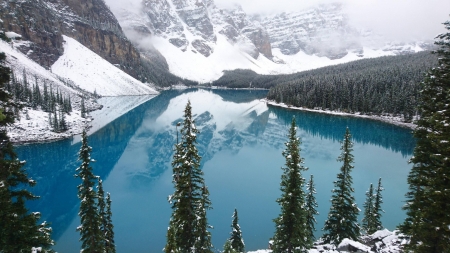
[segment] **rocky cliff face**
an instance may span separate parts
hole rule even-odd
[[[225,10],[217,8],[212,0],[144,0],[142,3],[142,11],[138,13],[128,12],[124,10],[116,12],[121,23],[125,30],[132,31],[143,36],[152,34],[163,38],[167,40],[175,47],[184,52],[188,50],[199,53],[205,57],[209,57],[215,50],[218,34],[225,35],[228,40],[232,43],[244,43],[246,50],[252,57],[257,58],[261,52],[265,57],[272,58],[271,48],[268,35],[265,30],[260,24],[249,19],[243,10],[239,6],[232,10]]]
[[[1,2],[0,15],[1,19],[0,28],[6,31],[13,31],[22,35],[23,40],[30,41],[19,49],[32,59],[44,67],[49,68],[63,52],[63,34],[71,37],[113,64],[119,64],[125,72],[140,80],[139,75],[142,70],[139,52],[124,35],[120,26],[115,17],[106,5],[103,0],[24,0],[20,1],[10,0]]]
[[[341,4],[331,4],[329,5],[320,5],[314,8],[299,12],[283,13],[263,18],[261,22],[270,35],[270,40],[273,48],[279,48],[282,53],[286,55],[292,55],[302,51],[308,54],[315,54],[319,56],[325,56],[331,59],[336,59],[341,58],[351,51],[362,52],[362,47],[359,41],[360,34],[349,25],[347,17],[343,13]]]

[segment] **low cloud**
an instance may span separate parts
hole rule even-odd
[[[263,0],[259,1],[249,0],[240,0],[239,3],[248,14],[273,14],[285,11],[300,11],[321,4],[340,2],[344,4],[344,11],[348,14],[351,24],[359,28],[365,28],[373,30],[376,33],[384,36],[391,40],[433,40],[436,35],[445,31],[443,22],[450,19],[450,1],[446,0],[345,0],[341,1],[331,0],[304,0],[300,1],[284,0]],[[230,7],[233,3],[229,0],[214,0],[219,7]]]

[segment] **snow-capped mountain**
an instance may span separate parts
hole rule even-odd
[[[383,39],[381,35],[374,35],[370,30],[353,27],[345,13],[343,5],[338,3],[321,5],[305,10],[294,10],[269,16],[249,15],[238,5],[227,9],[220,8],[211,0],[143,0],[134,8],[115,5],[112,0],[107,0],[125,32],[142,52],[160,52],[172,74],[203,83],[214,81],[222,75],[224,70],[243,69],[250,69],[260,74],[271,74],[290,73],[365,58],[425,50],[427,44],[391,42],[380,45],[378,42]]]

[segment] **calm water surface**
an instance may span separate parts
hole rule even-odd
[[[93,164],[94,173],[104,178],[104,190],[111,193],[117,252],[161,252],[164,246],[166,232],[171,211],[166,197],[173,192],[170,163],[177,137],[175,124],[181,120],[184,107],[189,99],[192,104],[198,130],[198,148],[202,157],[202,166],[214,209],[208,213],[209,223],[215,227],[212,231],[213,245],[220,250],[231,230],[231,218],[234,208],[238,209],[241,226],[247,250],[265,249],[274,230],[273,220],[281,210],[275,201],[280,196],[279,185],[284,159],[281,154],[292,117],[296,117],[302,142],[301,156],[305,158],[305,165],[310,168],[303,176],[314,175],[320,214],[317,218],[317,236],[321,235],[321,230],[330,206],[331,191],[341,164],[336,161],[340,153],[340,142],[347,126],[352,131],[354,144],[355,167],[352,173],[357,203],[361,210],[370,182],[375,184],[381,176],[385,190],[383,194],[384,204],[383,225],[391,230],[402,221],[405,215],[401,209],[407,189],[406,178],[410,168],[407,162],[412,153],[415,143],[410,130],[374,121],[296,111],[268,106],[259,100],[266,96],[266,91],[189,90],[185,91],[167,91],[127,113],[90,136],[89,143],[93,147],[92,158],[98,161]],[[21,159],[27,160],[28,173],[39,182],[32,192],[41,196],[40,200],[29,203],[31,211],[41,211],[44,219],[51,222],[54,230],[53,236],[57,243],[55,249],[60,252],[80,252],[79,234],[75,230],[79,223],[77,189],[80,179],[74,178],[75,170],[79,164],[76,157],[81,144],[74,139],[42,144],[19,146],[17,151]]]

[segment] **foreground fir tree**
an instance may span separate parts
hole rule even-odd
[[[104,233],[105,237],[105,252],[108,253],[115,253],[116,251],[115,247],[114,234],[113,228],[114,228],[112,221],[111,201],[110,194],[111,193],[107,193],[106,200],[106,212],[105,216],[106,224]]]
[[[273,252],[304,252],[311,247],[308,237],[309,233],[305,226],[307,214],[307,210],[305,207],[305,194],[303,190],[304,180],[301,173],[307,169],[303,164],[303,158],[300,157],[300,140],[297,136],[297,127],[293,117],[288,136],[289,140],[285,143],[286,148],[282,153],[286,160],[285,166],[281,178],[281,185],[280,189],[282,193],[281,197],[276,201],[281,207],[281,212],[278,218],[274,219],[275,225],[275,234],[273,238]]]
[[[177,253],[200,252],[212,252],[211,236],[208,230],[209,227],[206,216],[206,211],[211,208],[211,203],[209,199],[209,193],[204,183],[203,174],[200,168],[200,158],[196,145],[196,137],[199,132],[196,128],[192,116],[192,108],[189,101],[185,107],[183,126],[180,131],[181,135],[181,141],[175,145],[175,152],[172,163],[173,171],[173,179],[175,190],[173,195],[169,196],[169,202],[172,206],[172,213],[167,234],[167,242],[164,251],[168,253],[173,252]]]
[[[363,206],[364,208],[364,216],[362,220],[362,230],[367,234],[371,234],[377,231],[377,227],[376,227],[374,219],[375,219],[374,202],[375,196],[373,192],[373,186],[371,183],[369,189],[366,193],[366,200]]]
[[[315,226],[317,223],[315,216],[319,214],[316,209],[318,206],[315,196],[316,192],[314,185],[313,176],[312,174],[309,181],[306,186],[307,191],[306,200],[306,206],[307,214],[306,219],[307,233],[307,237],[309,240],[310,245],[312,245],[316,238],[315,239],[314,232],[316,231]]]
[[[381,207],[381,205],[383,202],[381,193],[384,189],[382,186],[381,181],[381,177],[378,182],[378,184],[375,195],[374,204],[374,215],[375,213],[374,221],[374,225],[377,231],[383,229],[383,226],[381,221],[382,213],[384,213],[384,211]]]
[[[4,53],[0,53],[0,252],[6,253],[29,252],[32,247],[42,247],[44,252],[51,252],[50,247],[55,243],[50,239],[51,230],[46,223],[38,224],[40,217],[40,213],[36,212],[30,213],[24,204],[28,200],[33,200],[39,198],[28,191],[26,187],[31,187],[35,185],[35,181],[30,179],[23,168],[24,162],[19,161],[12,144],[7,134],[6,127],[8,125],[14,123],[14,112],[18,105],[14,103],[10,93],[5,90],[10,80],[10,69],[3,65],[6,57]]]
[[[241,231],[240,226],[238,223],[238,213],[236,209],[235,208],[232,218],[233,218],[231,228],[232,226],[232,232],[230,233],[230,237],[227,241],[224,247],[224,253],[241,253],[245,252],[245,246]]]
[[[80,178],[82,182],[78,187],[78,197],[81,201],[79,214],[81,221],[81,225],[77,229],[80,233],[82,245],[82,251],[91,253],[104,252],[104,236],[101,227],[101,218],[98,211],[97,204],[97,194],[95,190],[95,185],[97,178],[93,173],[93,169],[90,164],[91,160],[90,154],[92,149],[88,144],[87,135],[85,130],[82,131],[82,144],[79,153],[79,159],[82,163],[77,169],[78,174],[76,176]]]
[[[417,123],[417,127],[414,132],[417,142],[411,162],[413,166],[408,177],[409,190],[406,196],[407,200],[404,208],[408,216],[400,227],[401,232],[409,236],[410,242],[405,247],[406,252],[450,252],[450,217],[449,213],[450,207],[450,141],[450,20],[444,23],[447,32],[437,36],[435,44],[441,47],[435,52],[439,57],[439,66],[428,71],[422,84],[419,111],[421,116]]]
[[[351,135],[349,129],[347,128],[341,148],[342,153],[340,155],[337,160],[344,163],[343,164],[337,177],[337,181],[334,182],[334,187],[331,202],[331,207],[326,221],[325,222],[323,240],[328,243],[338,244],[345,238],[357,241],[360,234],[360,230],[357,218],[359,211],[354,198],[353,193],[351,171],[355,167],[351,164],[354,162],[354,158],[352,154],[353,143],[351,141]]]

